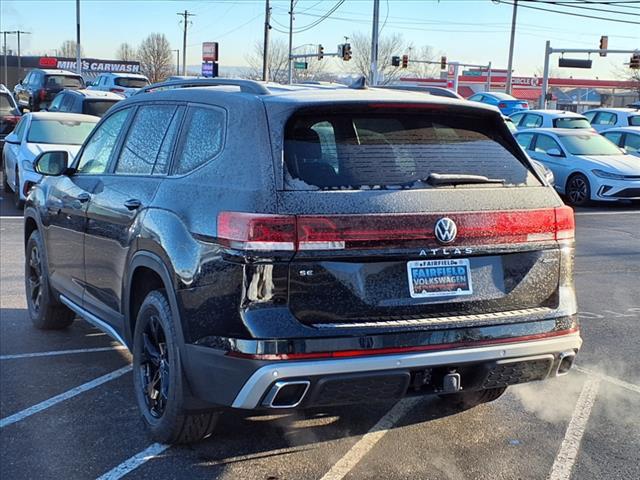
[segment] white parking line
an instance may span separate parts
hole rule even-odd
[[[23,220],[25,219],[21,216],[0,216],[0,220],[10,220],[12,219]]]
[[[575,212],[574,215],[577,216],[601,215],[629,215],[633,214],[636,215],[640,215],[640,210],[633,210],[629,211],[607,211],[585,212],[583,211],[579,212]]]
[[[424,399],[420,397],[408,397],[397,402],[359,441],[323,476],[321,480],[342,480],[393,426],[410,410]]]
[[[170,447],[169,445],[154,443],[144,450],[135,455],[106,473],[100,476],[97,480],[118,480],[148,461],[156,457]]]
[[[587,380],[584,385],[577,402],[562,443],[551,470],[549,480],[569,480],[577,457],[581,441],[585,431],[588,420],[598,392],[600,380],[596,378]]]
[[[129,350],[124,346],[115,346],[111,347],[103,347],[79,349],[62,350],[54,351],[14,354],[0,355],[0,360],[7,360],[29,358],[41,357],[56,356],[72,354],[76,354],[100,352],[123,350]]]
[[[609,383],[613,384],[620,387],[631,391],[640,394],[640,386],[639,386],[611,376],[593,371],[576,365],[575,369],[583,373],[594,376]]]
[[[16,413],[7,417],[0,419],[0,428],[3,428],[49,408],[57,404],[119,377],[131,371],[132,365],[128,365],[119,369],[90,381],[46,400],[33,406]]]

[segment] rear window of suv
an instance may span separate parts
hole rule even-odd
[[[450,174],[479,175],[502,180],[505,187],[522,185],[537,186],[541,183],[521,160],[512,143],[503,137],[509,134],[505,128],[498,128],[497,122],[474,116],[449,113],[428,113],[404,111],[374,111],[370,109],[364,112],[313,114],[304,113],[294,116],[287,125],[284,146],[286,170],[285,188],[291,190],[396,188],[434,188],[425,182],[430,174]]]
[[[150,83],[145,79],[134,78],[126,77],[119,77],[114,80],[115,85],[116,85],[128,88],[142,88],[146,87]]]
[[[79,88],[77,89],[84,87],[84,82],[82,78],[77,76],[61,75],[46,75],[45,80],[44,87],[46,87]]]
[[[557,118],[553,120],[553,126],[556,128],[571,128],[575,129],[588,128],[593,128],[589,122],[586,118],[572,117],[563,117],[561,118]]]

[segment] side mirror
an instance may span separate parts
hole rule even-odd
[[[14,133],[13,132],[11,133],[5,137],[4,141],[7,143],[12,144],[20,144],[20,140],[18,136]]]
[[[37,156],[34,162],[34,168],[37,173],[48,176],[60,176],[67,170],[69,162],[69,154],[65,151],[47,151],[49,152],[44,152]]]
[[[563,157],[564,155],[561,151],[555,148],[554,148],[547,151],[547,155],[554,157]]]

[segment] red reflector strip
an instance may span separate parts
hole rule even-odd
[[[580,328],[577,327],[560,331],[500,339],[481,341],[461,342],[433,345],[399,347],[359,350],[350,350],[327,352],[315,352],[280,354],[250,354],[232,351],[227,353],[228,356],[240,358],[263,360],[292,360],[342,358],[348,358],[379,355],[387,355],[403,353],[446,350],[459,348],[483,346],[531,341],[547,338],[572,334],[578,332]]]
[[[386,109],[401,109],[432,110],[444,110],[448,109],[448,106],[444,104],[418,103],[374,103],[367,106],[371,108]]]
[[[230,247],[251,250],[334,250],[401,246],[410,243],[422,243],[424,247],[437,244],[435,236],[435,224],[445,216],[456,222],[457,234],[450,246],[493,245],[551,241],[574,238],[574,227],[573,212],[568,206],[558,208],[489,212],[467,212],[440,214],[369,214],[363,215],[297,216],[223,212],[218,216],[218,237],[221,243]]]

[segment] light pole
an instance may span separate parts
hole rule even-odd
[[[76,0],[76,71],[80,76],[82,73],[81,53],[80,32],[80,0]]]
[[[379,31],[379,0],[374,0],[372,34],[371,57],[371,84],[375,86],[378,81],[378,47],[379,39],[378,41]]]
[[[293,18],[294,12],[293,13],[294,5],[294,0],[290,0],[290,9],[289,13],[290,17],[289,22],[289,45],[288,68],[288,84],[292,84],[293,78],[293,72],[292,68],[293,66],[292,62],[293,38],[293,24],[294,16]]]
[[[265,0],[265,18],[264,33],[263,56],[263,61],[262,80],[266,82],[269,78],[269,67],[268,63],[269,43],[269,36],[271,27],[270,22],[271,11],[270,4],[269,0]]]
[[[507,71],[506,88],[505,90],[507,94],[511,94],[512,89],[511,88],[512,78],[513,58],[514,50],[515,34],[516,26],[517,12],[518,0],[514,0],[513,7],[512,21],[509,54]]]

